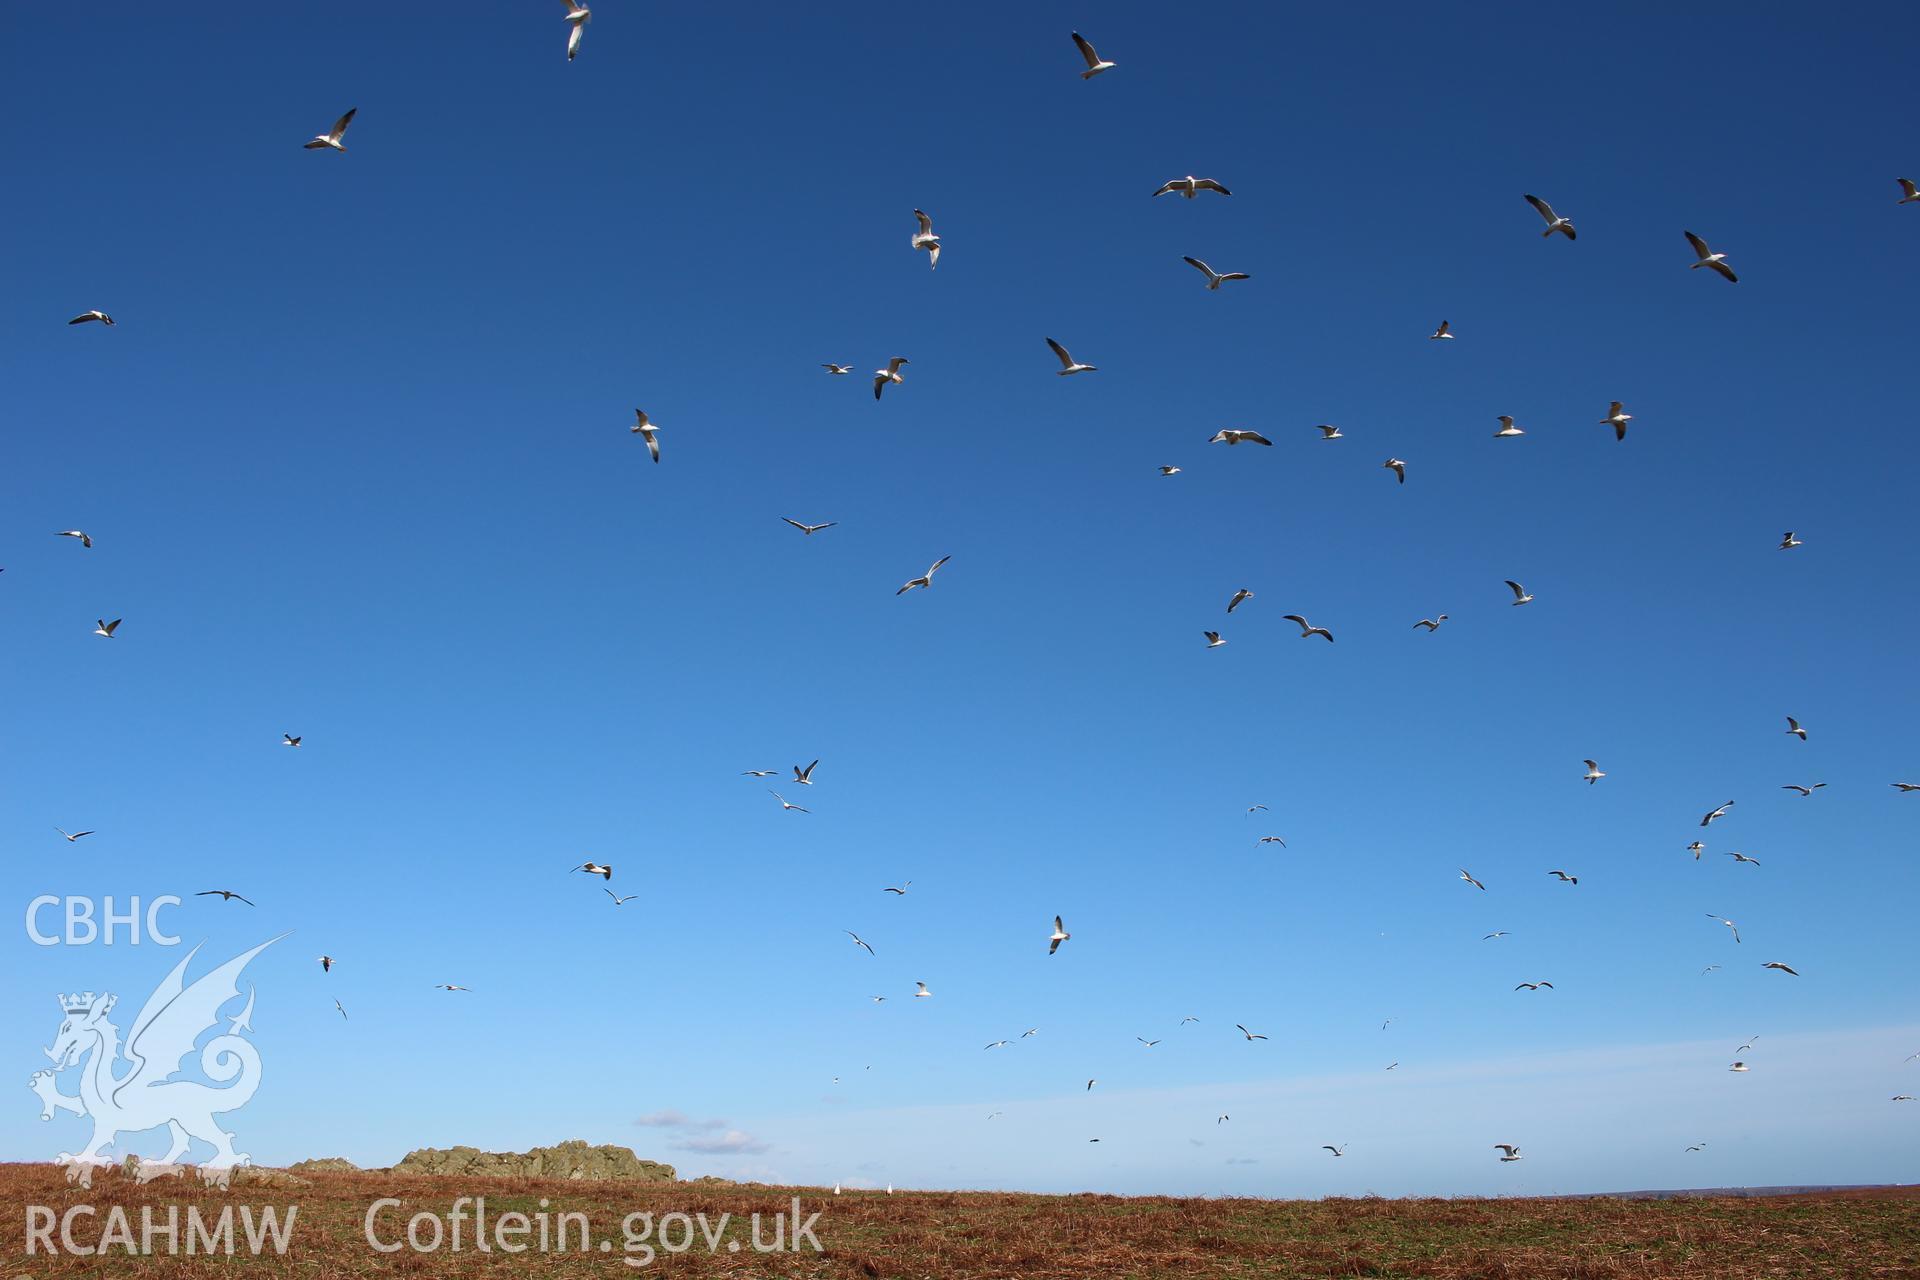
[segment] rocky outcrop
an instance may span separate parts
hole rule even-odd
[[[288,1166],[288,1171],[297,1174],[314,1173],[351,1172],[358,1171],[359,1167],[351,1161],[341,1157],[328,1157],[303,1160]]]
[[[572,1140],[548,1147],[538,1147],[523,1153],[486,1152],[466,1145],[443,1150],[430,1148],[414,1150],[390,1170],[395,1173],[443,1176],[493,1177],[533,1177],[588,1181],[612,1181],[616,1180],[660,1182],[677,1180],[673,1166],[639,1158],[630,1148],[612,1145],[592,1146],[581,1140]]]

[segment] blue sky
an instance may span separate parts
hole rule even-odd
[[[701,8],[602,2],[571,65],[559,5],[272,7],[247,19],[126,4],[0,11],[11,184],[0,511],[3,823],[11,898],[243,891],[257,909],[192,898],[168,922],[211,963],[292,929],[254,964],[265,1084],[232,1125],[263,1163],[330,1153],[385,1164],[415,1145],[619,1141],[693,1172],[924,1185],[1301,1194],[1911,1179],[1920,1081],[1913,904],[1920,782],[1907,429],[1920,208],[1896,206],[1914,17],[1894,8],[1703,17],[1711,46],[1656,9],[1321,12],[1272,6],[977,5],[915,30],[894,6]],[[42,947],[0,934],[0,1012],[26,1072],[57,1025],[57,990],[147,991],[176,957],[156,947]],[[43,1125],[26,1090],[0,1112],[0,1156],[41,1160],[81,1139],[74,1119]],[[742,772],[820,758],[802,816]],[[1730,254],[1739,285],[1688,269],[1687,229]],[[1185,173],[1218,177],[1233,197],[1148,198]],[[1525,191],[1553,201],[1581,238],[1543,240]],[[937,272],[907,244],[919,206],[946,243]],[[351,105],[346,155],[300,149]],[[626,429],[637,405],[663,427],[661,466]],[[1254,277],[1209,294],[1182,254]],[[1083,83],[1072,28],[1120,66]],[[912,363],[877,405],[865,373],[895,354]],[[610,860],[623,909],[567,866]],[[1261,429],[1274,448],[1208,446],[1222,426]],[[1056,378],[1048,335],[1101,371]],[[1623,445],[1598,420],[1616,397],[1636,416]],[[1760,1032],[1749,1076],[1727,1075],[1732,1048]],[[1333,629],[1337,643],[1300,640],[1285,612]],[[949,554],[930,592],[892,593]],[[708,1127],[635,1125],[669,1109]],[[1075,938],[1044,954],[1055,911]],[[840,525],[803,539],[781,517]],[[64,325],[98,306],[116,327]]]

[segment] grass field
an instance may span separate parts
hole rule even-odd
[[[1920,1277],[1920,1193],[1910,1191],[1680,1200],[1362,1200],[1283,1201],[952,1193],[823,1192],[751,1186],[413,1178],[374,1173],[312,1175],[307,1185],[236,1185],[230,1192],[169,1180],[142,1187],[117,1174],[98,1179],[91,1191],[67,1184],[61,1170],[45,1165],[0,1165],[0,1198],[8,1207],[0,1231],[5,1276],[359,1277],[697,1275],[783,1277],[1427,1277],[1526,1280],[1679,1277],[1725,1280],[1765,1277]],[[132,1256],[117,1246],[101,1256],[71,1256],[52,1229],[57,1254],[27,1253],[31,1205],[58,1217],[83,1203],[95,1209],[70,1218],[74,1244],[100,1244],[117,1205],[137,1242],[143,1213],[163,1225],[174,1208],[184,1252],[190,1207],[209,1225],[231,1206],[236,1253],[166,1257],[166,1235],[153,1236],[159,1256]],[[496,1227],[510,1211],[529,1215],[528,1245],[544,1198],[546,1214],[584,1213],[591,1247],[581,1249],[577,1222],[569,1226],[566,1251],[501,1253]],[[240,1209],[299,1208],[284,1252],[250,1256],[245,1249]],[[760,1243],[772,1243],[774,1214],[791,1215],[796,1197],[820,1244],[774,1254],[753,1250],[751,1214],[762,1214]],[[376,1213],[374,1235],[383,1245],[401,1242],[414,1213],[431,1213],[443,1236],[439,1250],[379,1252],[367,1240],[368,1209],[387,1196],[401,1201]],[[461,1250],[452,1251],[449,1222],[456,1199],[484,1194],[493,1252],[475,1249],[471,1208],[461,1222]],[[660,1229],[677,1246],[683,1230],[671,1214],[706,1215],[684,1229],[692,1247],[678,1254],[659,1249]],[[621,1222],[632,1214],[652,1214],[646,1238],[630,1249]]]

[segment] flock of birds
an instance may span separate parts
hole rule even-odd
[[[1725,253],[1714,251],[1703,238],[1689,230],[1682,232],[1695,257],[1690,269],[1706,268],[1733,285],[1739,280]],[[1173,193],[1191,201],[1204,193],[1230,198],[1233,192],[1214,178],[1189,175],[1170,179],[1151,194],[1155,197]],[[943,245],[928,212],[914,208],[915,227],[909,239],[912,251],[927,253],[929,269],[937,268]],[[1577,241],[1576,225],[1545,200],[1528,193],[1523,198],[1544,221],[1543,237]],[[358,111],[350,108],[329,129],[304,143],[305,149],[346,153],[345,137]],[[577,57],[592,10],[577,0],[564,0],[568,30],[567,60]],[[903,386],[908,358],[894,355],[872,373],[872,390],[877,402],[888,388]],[[619,895],[611,886],[614,866],[589,859],[569,871],[603,879],[603,891],[617,909],[639,895]],[[1099,366],[1076,359],[1062,343],[1049,336],[1044,341],[1059,364],[1059,377],[1098,372]],[[1245,271],[1220,272],[1198,257],[1182,259],[1204,277],[1206,289],[1217,291],[1226,283],[1251,280]],[[638,408],[630,432],[641,437],[654,464],[661,462],[660,428]],[[1273,440],[1255,429],[1222,428],[1207,443],[1272,447]],[[1117,63],[1102,58],[1079,32],[1071,38],[1086,63],[1083,80],[1114,70]],[[1599,422],[1624,443],[1632,415],[1615,399]],[[931,589],[935,575],[952,557],[943,555],[921,573],[904,581],[895,595]],[[1333,644],[1334,633],[1298,614],[1285,614],[1281,618],[1298,626],[1302,639],[1319,638]],[[1045,939],[1050,957],[1073,937],[1057,913]],[[785,786],[812,787],[819,759],[804,765],[794,765]],[[115,319],[105,311],[90,308],[68,321],[69,325],[115,326]],[[783,516],[782,521],[808,538],[836,527],[837,521],[809,523]],[[1499,415],[1495,438],[1518,439],[1528,434],[1510,415]],[[1240,587],[1226,600],[1224,614],[1230,617],[1256,597],[1252,590]],[[253,906],[253,901],[234,890],[207,889],[195,895]],[[1402,486],[1408,481],[1408,462],[1391,456],[1381,464]],[[1519,581],[1505,580],[1515,608],[1536,599]],[[1727,1070],[1745,1074],[1752,1069],[1742,1054],[1750,1051],[1757,1036],[1740,1046]],[[1595,759],[1585,759],[1582,780],[1593,786],[1608,776]],[[1899,178],[1900,204],[1920,203],[1920,190],[1907,178]],[[1828,785],[1823,782],[1781,784],[1783,789],[1809,798]],[[1699,825],[1708,829],[1736,806],[1731,800],[1706,812]],[[92,634],[114,640],[123,620],[98,619]],[[808,814],[812,811],[769,787],[768,792],[785,812]],[[1501,1163],[1523,1160],[1518,1144],[1493,1143]],[[90,551],[96,544],[86,530],[70,529],[55,531]],[[1433,634],[1449,619],[1447,613],[1413,622],[1413,629]],[[1539,979],[1519,983],[1512,989],[1536,993],[1555,990],[1552,980]],[[1798,971],[1782,961],[1757,961],[1764,970],[1798,978]],[[1340,441],[1346,437],[1335,424],[1316,424],[1322,442]],[[1796,717],[1788,716],[1785,733],[1805,743],[1809,732]],[[1579,876],[1564,869],[1550,869],[1545,873],[1571,888],[1579,886]],[[1721,851],[1736,864],[1759,868],[1763,864],[1740,850]],[[1433,341],[1457,341],[1450,322],[1443,320],[1429,337]],[[1729,931],[1734,945],[1742,941],[1737,923],[1714,913],[1706,914]],[[853,365],[827,361],[820,366],[832,377],[849,376]],[[853,930],[843,930],[855,948],[873,957],[873,946]],[[1489,887],[1462,866],[1458,880],[1482,893]],[[1777,547],[1784,552],[1804,546],[1794,531],[1786,531]],[[1218,648],[1228,643],[1221,631],[1203,630],[1206,648]],[[1268,1036],[1235,1023],[1246,1044],[1266,1041]],[[92,830],[56,830],[70,844],[95,834]],[[916,981],[912,999],[932,999],[934,994],[925,981]],[[433,988],[451,993],[472,992],[469,986],[444,981]],[[780,776],[776,770],[748,769],[742,775],[756,780]],[[1892,786],[1902,794],[1920,793],[1920,782],[1894,782]],[[282,733],[282,746],[298,749],[304,743],[301,735]],[[907,895],[912,881],[881,890],[898,898]],[[316,958],[324,974],[331,972],[337,962],[331,954]],[[1697,839],[1685,847],[1698,861],[1707,848]],[[1348,1144],[1321,1146],[1335,1158],[1344,1158]],[[996,1039],[983,1046],[988,1051],[1009,1047],[1014,1040]],[[1258,842],[1286,847],[1284,837],[1266,834]],[[1179,465],[1159,466],[1163,478],[1181,474]],[[1507,930],[1495,930],[1481,939],[1489,943],[1508,936]],[[1135,1037],[1148,1050],[1162,1043],[1160,1038]],[[1020,1032],[1019,1040],[1038,1035],[1038,1026]],[[1268,810],[1267,805],[1250,805],[1248,815]],[[1703,1151],[1705,1142],[1685,1147],[1687,1153]],[[1900,1093],[1892,1102],[1914,1102],[1914,1097]],[[1090,1092],[1099,1082],[1089,1077],[1082,1090]],[[1231,1117],[1223,1112],[1214,1123],[1225,1124]],[[1188,1016],[1179,1025],[1198,1023],[1198,1017]],[[347,1012],[337,999],[334,1005],[344,1019]],[[873,995],[874,1003],[886,1002],[886,995]],[[1397,1060],[1384,1069],[1398,1069]]]

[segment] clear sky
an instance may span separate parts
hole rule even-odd
[[[1898,207],[1896,175],[1920,176],[1908,129],[1917,17],[1905,8],[1421,7],[977,3],[914,22],[900,6],[599,4],[573,64],[559,3],[189,6],[0,6],[8,200],[0,380],[0,833],[13,926],[0,933],[0,1019],[22,1082],[59,1024],[54,992],[113,989],[134,1006],[180,954],[158,946],[37,947],[19,923],[34,894],[187,897],[165,920],[209,965],[291,929],[252,965],[263,1087],[229,1124],[260,1163],[334,1154],[386,1164],[416,1145],[620,1142],[694,1173],[910,1185],[1258,1193],[1568,1191],[1647,1186],[1912,1180],[1920,1137],[1920,1008],[1910,920],[1920,877],[1920,774],[1910,439],[1920,206]],[[0,1158],[43,1159],[84,1139],[20,1088],[0,1109]],[[790,814],[750,777],[820,759]],[[1740,283],[1688,269],[1687,229],[1729,254]],[[1543,239],[1527,191],[1574,219],[1579,240]],[[907,245],[918,206],[945,241],[937,271]],[[1149,197],[1186,173],[1219,178],[1233,196]],[[354,106],[345,155],[300,148]],[[1210,294],[1182,254],[1253,275]],[[661,426],[662,464],[626,429],[638,405]],[[1075,27],[1119,67],[1083,82]],[[898,354],[912,363],[876,405],[867,372]],[[569,866],[611,861],[622,908]],[[1222,426],[1263,430],[1275,447],[1208,445]],[[1049,335],[1100,371],[1056,378]],[[1635,416],[1624,444],[1598,423],[1613,398]],[[947,554],[930,591],[893,591]],[[1074,938],[1046,955],[1056,911]]]

